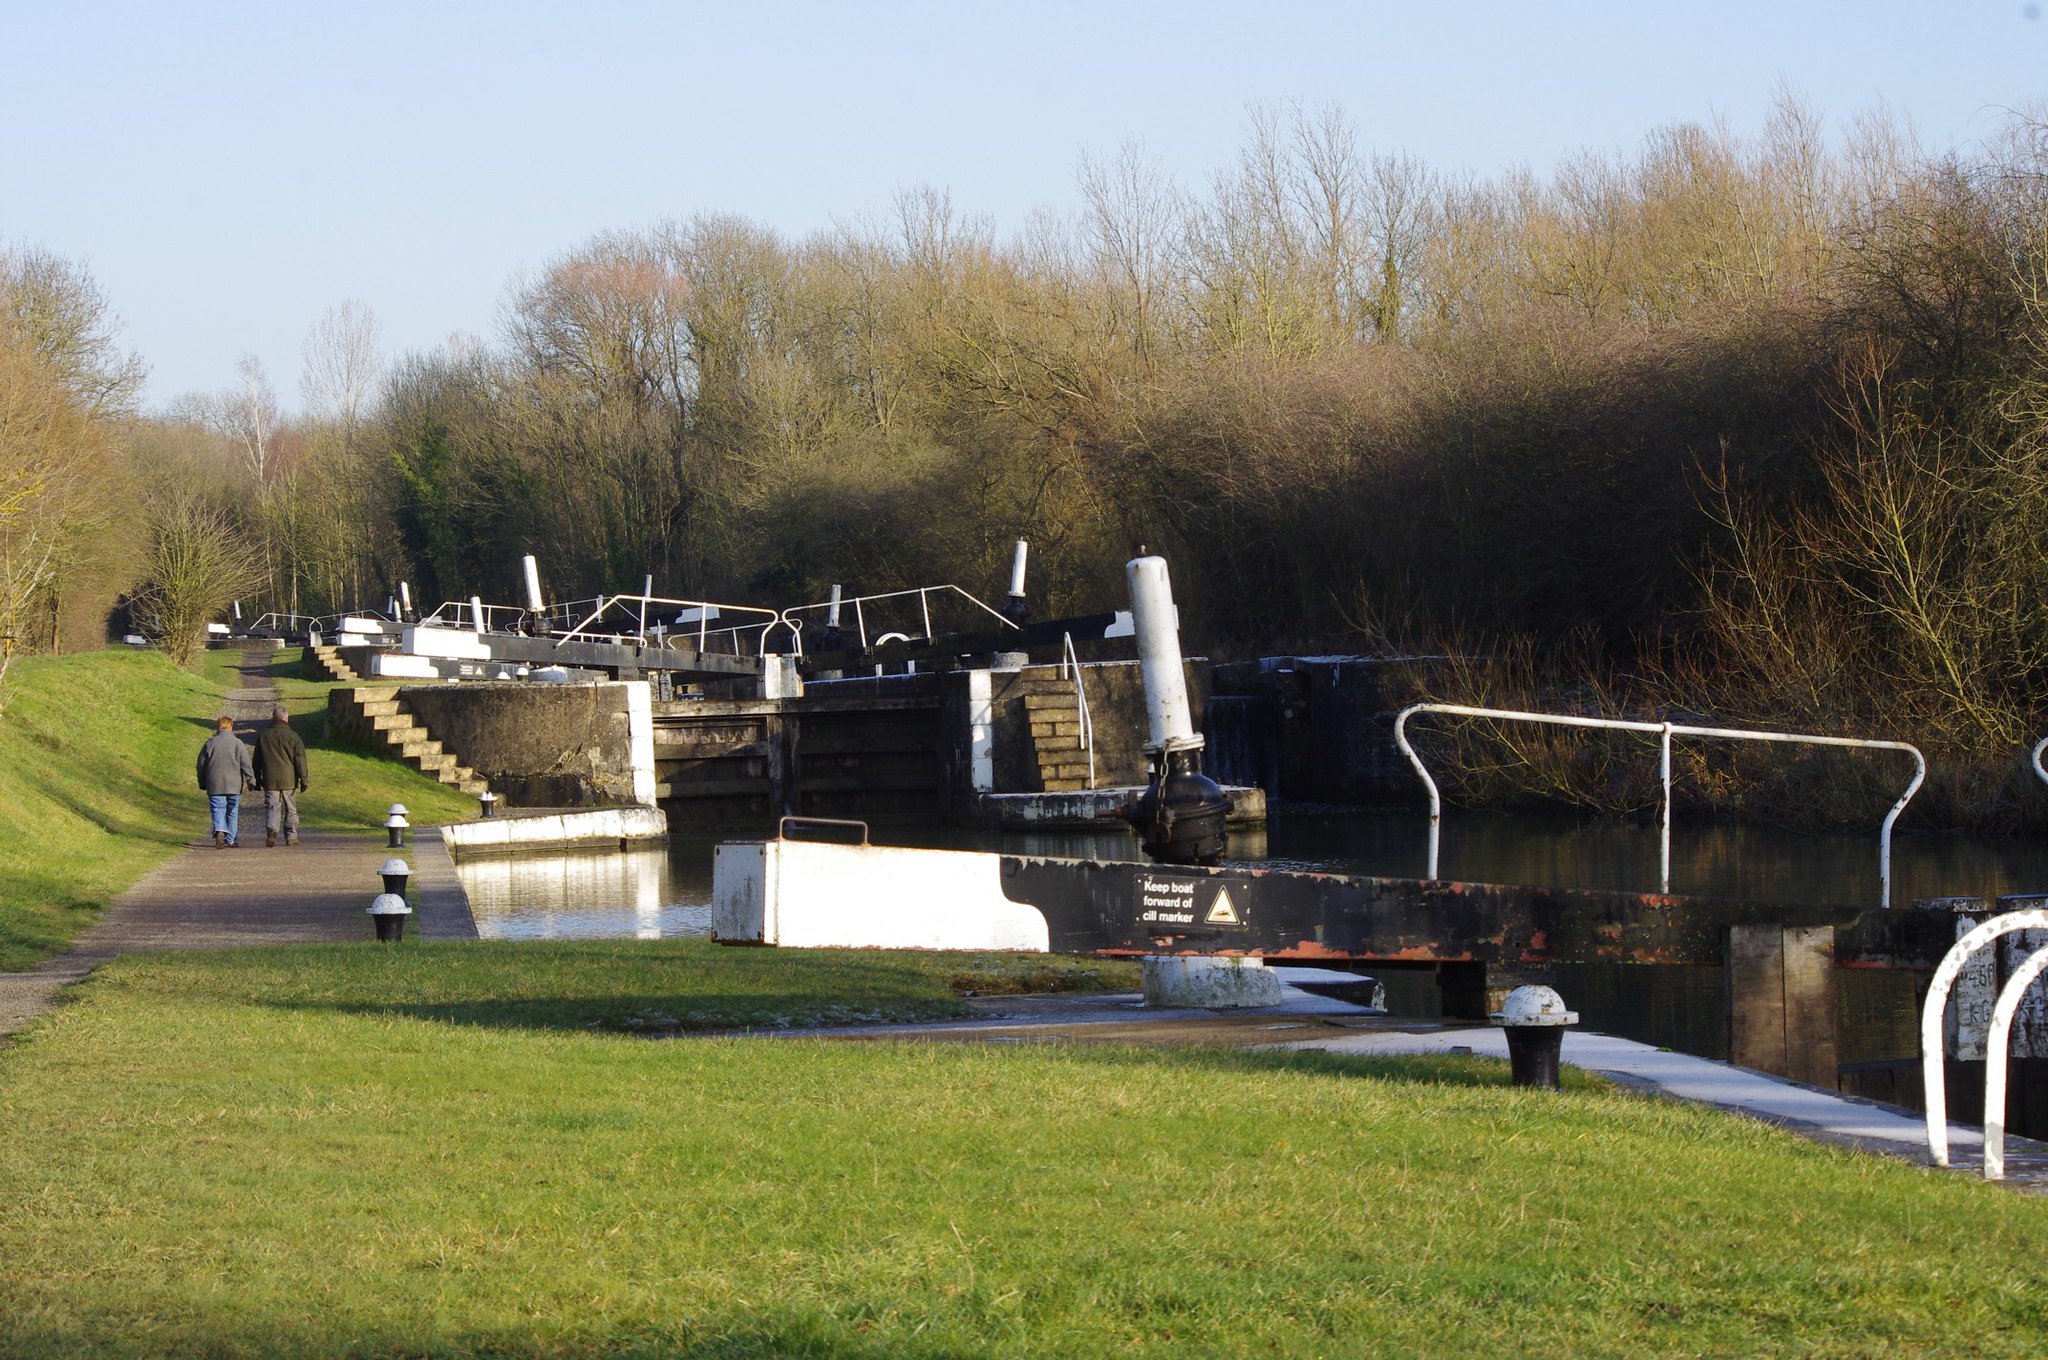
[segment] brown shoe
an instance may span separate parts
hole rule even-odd
[[[286,846],[297,846],[299,843],[299,836],[295,833],[288,833],[286,839]]]
[[[267,848],[276,847],[278,839],[276,832],[267,830],[265,843]]]
[[[224,832],[216,830],[212,834],[215,848],[226,848],[226,838]]]

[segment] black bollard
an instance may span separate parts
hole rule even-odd
[[[1567,1010],[1561,996],[1550,987],[1532,985],[1519,987],[1510,992],[1501,1010],[1489,1017],[1504,1029],[1513,1085],[1553,1090],[1561,1089],[1560,1074],[1561,1048],[1564,1029],[1578,1022],[1578,1014]]]
[[[375,924],[376,937],[379,942],[397,942],[401,940],[406,917],[412,913],[403,897],[390,893],[376,895],[367,911]]]

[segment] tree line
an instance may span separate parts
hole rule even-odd
[[[1679,123],[1627,154],[1580,154],[1547,174],[1457,175],[1369,147],[1340,108],[1256,109],[1236,158],[1199,189],[1171,182],[1136,148],[1081,163],[1075,211],[1041,216],[1006,238],[934,189],[901,193],[888,214],[796,240],[735,216],[707,215],[599,235],[508,286],[497,334],[385,360],[365,309],[339,306],[310,335],[300,414],[285,418],[254,360],[231,383],[144,419],[91,281],[47,256],[17,251],[0,272],[7,487],[30,486],[54,520],[0,508],[9,563],[30,522],[68,525],[8,616],[17,647],[80,644],[86,606],[151,585],[148,570],[91,520],[110,502],[88,489],[111,469],[161,517],[181,498],[229,526],[265,606],[312,614],[380,600],[403,578],[419,597],[516,598],[518,557],[537,553],[562,597],[633,588],[650,572],[664,593],[778,605],[820,598],[832,581],[867,590],[944,580],[996,591],[1011,539],[1030,538],[1041,614],[1120,604],[1122,562],[1141,546],[1169,556],[1193,641],[1222,654],[1310,647],[1452,653],[1458,698],[1519,697],[1920,740],[1954,771],[1934,815],[1977,821],[2014,816],[2024,785],[1981,779],[2044,728],[2041,503],[2048,495],[2048,145],[2041,120],[2016,115],[1979,147],[1929,152],[1896,120],[1869,116],[1832,136],[1789,97],[1756,135]],[[1791,816],[1804,791],[1724,766],[1696,770],[1701,785]],[[1640,802],[1639,788],[1602,789],[1580,747],[1548,752],[1556,781],[1589,802]],[[52,348],[34,289],[55,273],[75,338]]]

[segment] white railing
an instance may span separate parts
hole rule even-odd
[[[1075,688],[1078,720],[1082,744],[1087,756],[1088,768],[1088,789],[1093,790],[1096,785],[1096,767],[1093,747],[1092,720],[1085,692],[1081,666],[1070,633],[1063,633],[1063,653],[1060,665],[1062,678],[1068,678],[1070,674]]]
[[[715,642],[728,641],[736,655],[743,641],[749,642],[755,656],[764,653],[769,633],[786,622],[776,610],[639,594],[620,594],[579,603],[578,609],[589,606],[576,622],[555,636],[556,647],[574,640],[646,645],[651,637],[664,648],[685,649],[678,642],[696,641],[693,650],[701,654],[711,651]],[[651,629],[646,622],[650,609],[693,615],[694,626],[657,623]],[[711,628],[711,619],[737,616],[751,621]],[[618,623],[632,623],[632,629],[599,627],[614,614]]]
[[[1419,703],[1402,710],[1395,722],[1394,739],[1427,788],[1430,802],[1428,880],[1438,879],[1441,798],[1437,786],[1406,737],[1404,728],[1411,715],[1426,713],[1655,734],[1660,737],[1661,823],[1660,892],[1670,893],[1672,797],[1672,741],[1675,736],[1685,736],[1898,751],[1912,755],[1916,769],[1909,784],[1884,817],[1880,833],[1881,906],[1889,908],[1891,834],[1898,817],[1925,780],[1926,760],[1917,747],[1903,742],[1597,718],[1437,703]]]
[[[446,600],[437,605],[433,611],[418,618],[417,626],[449,628],[475,631],[477,622],[477,605],[468,600]],[[519,631],[530,614],[522,606],[482,604],[483,631],[494,633],[513,633]]]
[[[1949,1166],[1943,1023],[1946,1005],[1951,989],[1972,955],[2004,935],[2026,929],[2048,929],[2048,909],[2029,909],[1997,915],[1970,930],[1946,953],[1932,978],[1920,1021],[1927,1136],[1931,1161],[1937,1166]],[[2012,975],[1997,997],[1987,1038],[1984,1131],[1984,1176],[1991,1180],[2003,1179],[2005,1092],[2012,1020],[2027,990],[2048,965],[2048,947],[2034,952]]]
[[[932,621],[933,597],[945,601],[957,596],[1013,631],[1018,625],[995,609],[955,584],[905,589],[790,607],[782,611],[782,619],[794,628],[801,626],[802,616],[823,614],[828,620],[850,607],[853,612],[854,631],[863,652],[871,646],[867,613],[869,607],[892,601],[916,597],[923,640],[930,641],[936,636]],[[874,641],[909,640],[910,634],[900,629],[881,633]]]

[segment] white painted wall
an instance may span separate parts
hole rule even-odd
[[[655,747],[651,709],[651,685],[645,681],[621,682],[626,688],[627,709],[633,796],[635,802],[652,807],[656,801]]]
[[[1038,909],[1009,900],[1001,891],[1000,855],[778,840],[763,842],[727,842],[717,847],[714,864],[713,930],[721,941],[804,947],[865,947],[1048,952],[1050,929]]]
[[[402,637],[402,650],[410,655],[465,660],[490,660],[492,655],[489,645],[473,631],[418,625],[405,627]]]
[[[968,670],[971,785],[976,792],[988,792],[994,789],[994,709],[992,699],[992,675],[987,669]]]

